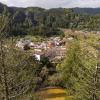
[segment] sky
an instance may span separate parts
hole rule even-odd
[[[38,6],[36,7],[49,8],[56,8],[61,7],[66,8],[81,7],[90,7],[95,8],[100,7],[100,0],[0,0],[0,2],[1,2],[8,5],[9,6],[23,7],[36,6],[34,7]]]

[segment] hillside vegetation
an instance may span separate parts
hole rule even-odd
[[[89,14],[84,13],[89,11],[82,9],[75,8],[75,9],[58,8],[50,9],[49,10],[41,8],[35,7],[21,8],[11,7],[7,7],[7,6],[0,3],[0,24],[2,24],[2,21],[1,16],[5,15],[4,16],[4,17],[9,19],[10,21],[8,30],[9,30],[8,34],[9,36],[16,35],[14,36],[18,35],[22,36],[23,35],[35,35],[46,36],[57,35],[63,33],[58,29],[61,28],[66,28],[82,30],[93,30],[100,31],[100,16],[97,14]],[[83,10],[83,13],[79,13],[82,11]]]

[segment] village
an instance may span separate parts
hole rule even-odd
[[[59,59],[63,58],[65,55],[66,49],[66,38],[56,37],[50,37],[48,40],[40,42],[35,42],[35,43],[31,41],[33,40],[25,39],[20,39],[20,40],[16,42],[16,48],[20,49],[21,50],[25,50],[23,51],[30,50],[31,48],[32,56],[33,56],[38,60],[40,61],[42,59],[40,58],[44,56],[48,58],[50,59],[48,60],[52,60],[56,58]],[[71,40],[74,38],[71,37],[67,39],[67,40]]]
[[[64,58],[66,51],[66,43],[67,45],[68,41],[72,41],[75,37],[76,39],[80,37],[82,38],[86,38],[88,37],[88,33],[90,32],[86,31],[81,30],[83,31],[79,31],[68,29],[63,29],[63,32],[68,35],[66,35],[66,36],[62,38],[63,37],[58,36],[54,37],[49,37],[49,38],[42,41],[33,42],[31,39],[27,39],[23,38],[19,39],[16,43],[16,48],[17,48],[24,51],[31,50],[31,55],[35,57],[36,59],[40,61],[43,56],[48,58],[50,60],[56,59],[60,59]],[[92,31],[89,33],[94,34],[99,34],[99,32],[97,33],[94,32],[96,31]]]
[[[24,51],[29,50],[31,49],[33,57],[34,55],[36,59],[40,61],[42,56],[44,56],[50,59],[50,60],[56,58],[60,58],[64,57],[66,50],[66,40],[62,39],[59,37],[52,37],[46,41],[39,42],[35,42],[35,43],[30,40],[20,39],[20,40],[16,42],[16,47],[20,49],[21,50],[26,50]]]

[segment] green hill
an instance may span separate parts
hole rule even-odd
[[[7,7],[7,6],[0,3],[0,22],[2,25],[2,16],[4,15],[6,17],[11,18],[9,25],[9,31],[7,31],[7,32],[9,36],[15,35],[33,35],[48,36],[60,34],[59,28],[68,28],[82,30],[91,30],[100,31],[100,16],[95,14],[95,15],[88,14],[84,13],[86,10],[82,11],[83,13],[79,13],[81,12],[81,10],[77,9],[76,10],[74,9],[60,8],[46,9],[35,7],[22,8],[12,7]]]

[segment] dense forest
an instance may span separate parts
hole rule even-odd
[[[7,6],[0,3],[0,17],[4,15],[4,17],[9,18],[10,21],[8,31],[9,29],[8,35],[27,35],[37,35],[48,36],[52,35],[59,34],[62,32],[58,30],[60,29],[58,28],[68,28],[81,30],[91,30],[100,31],[100,23],[99,8],[96,10],[94,9],[92,14],[88,14],[90,13],[92,9],[82,9],[76,8],[72,9],[62,8],[46,9],[35,7],[21,8],[11,7],[7,7]],[[0,24],[2,24],[2,20],[0,18]],[[84,13],[79,13],[82,12]]]

